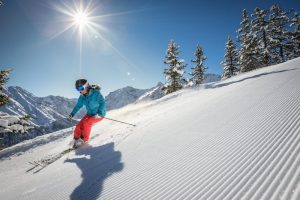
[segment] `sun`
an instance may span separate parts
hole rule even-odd
[[[75,13],[73,17],[73,19],[74,23],[80,27],[80,28],[84,28],[82,27],[86,26],[91,23],[91,22],[88,15],[85,13],[81,11],[80,11],[76,13]]]
[[[53,36],[52,39],[70,30],[74,30],[78,32],[79,38],[82,39],[84,35],[86,36],[91,35],[100,34],[100,31],[104,30],[105,28],[100,24],[101,18],[99,15],[95,15],[95,13],[99,7],[95,4],[92,4],[92,1],[85,1],[82,0],[78,1],[62,2],[62,4],[53,4],[54,9],[57,11],[60,17],[59,21],[65,23],[64,27]]]

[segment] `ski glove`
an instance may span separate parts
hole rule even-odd
[[[96,113],[95,118],[100,118],[104,117],[104,116],[97,114]]]
[[[101,111],[97,113],[99,114],[98,115],[101,117],[105,117],[106,113],[105,111]]]

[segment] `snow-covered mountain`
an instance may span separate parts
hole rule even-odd
[[[221,75],[209,73],[207,74],[205,74],[205,78],[204,83],[207,83],[219,81],[221,80]]]
[[[162,83],[158,83],[155,87],[148,89],[137,89],[129,86],[115,91],[108,94],[105,98],[105,99],[107,103],[107,109],[110,110],[117,109],[125,106],[132,103],[136,103],[138,101],[150,100],[154,100],[160,98],[164,96],[164,93],[161,91]]]
[[[29,92],[20,87],[16,86],[10,86],[3,92],[10,96],[10,101],[6,106],[0,107],[0,111],[13,115],[24,115],[29,114],[31,118],[30,121],[34,124],[38,126],[48,126],[52,123],[63,120],[66,118],[76,103],[76,99],[70,99],[62,97],[56,96],[41,97],[37,97]]]
[[[110,110],[120,108],[124,106],[134,102],[141,96],[146,92],[149,90],[145,89],[138,89],[128,86],[129,87],[122,88],[115,91],[109,93],[105,98],[107,105],[107,109]]]
[[[16,86],[11,86],[4,90],[4,93],[10,96],[10,101],[6,106],[0,107],[0,111],[8,114],[13,115],[23,116],[29,114],[31,118],[30,120],[34,125],[38,126],[42,126],[46,127],[54,123],[65,121],[66,115],[67,117],[74,107],[78,99],[72,99],[59,96],[55,96],[51,95],[46,97],[37,97],[31,93],[20,87]],[[110,110],[120,108],[129,104],[139,101],[161,98],[164,94],[160,90],[162,83],[158,83],[155,87],[148,89],[137,89],[129,86],[115,91],[110,93],[105,97],[107,104],[107,109]],[[76,118],[81,118],[85,112],[85,109],[82,109],[80,113],[76,115]],[[70,125],[66,125],[64,128],[68,127]]]
[[[300,83],[300,58],[281,64],[256,70],[200,87],[188,88],[165,96],[159,99],[131,105],[109,112],[108,117],[136,124],[135,127],[107,120],[102,121],[93,127],[89,144],[77,150],[61,156],[61,152],[65,152],[72,137],[72,130],[68,129],[33,139],[0,151],[0,180],[0,195],[2,199],[14,200],[37,199],[123,199],[209,199],[220,200],[243,199],[271,199],[298,200],[300,196]],[[38,171],[41,166],[36,167],[28,162],[45,161],[50,158],[59,158],[55,162]]]
[[[161,98],[164,96],[165,96],[165,94],[162,90],[163,85],[160,81],[156,86],[152,88],[147,91],[141,96],[136,100],[136,103],[145,101],[154,100]]]
[[[4,90],[4,93],[10,96],[10,102],[4,106],[0,107],[0,111],[8,114],[14,117],[22,117],[28,115],[30,116],[29,123],[35,127],[30,129],[28,133],[24,134],[15,134],[7,135],[4,139],[5,145],[11,145],[27,139],[31,139],[35,137],[70,127],[76,122],[74,120],[73,124],[66,118],[69,114],[73,108],[77,100],[57,96],[37,97],[31,93],[20,87],[16,86],[10,86]],[[83,115],[84,111],[82,110],[78,116]]]

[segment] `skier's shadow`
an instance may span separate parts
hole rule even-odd
[[[81,177],[82,175],[82,181],[80,185],[74,190],[70,196],[70,200],[81,200],[79,199],[92,200],[96,199],[101,195],[102,187],[104,180],[115,172],[118,172],[122,170],[124,165],[121,162],[121,153],[114,150],[114,143],[109,143],[102,146],[96,147],[88,146],[84,146],[80,148],[75,151],[77,156],[81,156],[73,159],[68,159],[64,162],[76,163],[79,168],[80,168],[82,172]]]

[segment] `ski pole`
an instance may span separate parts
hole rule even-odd
[[[126,122],[124,122],[117,120],[105,117],[104,118],[106,119],[117,122],[129,125],[133,126],[137,126],[135,124],[131,124]]]

